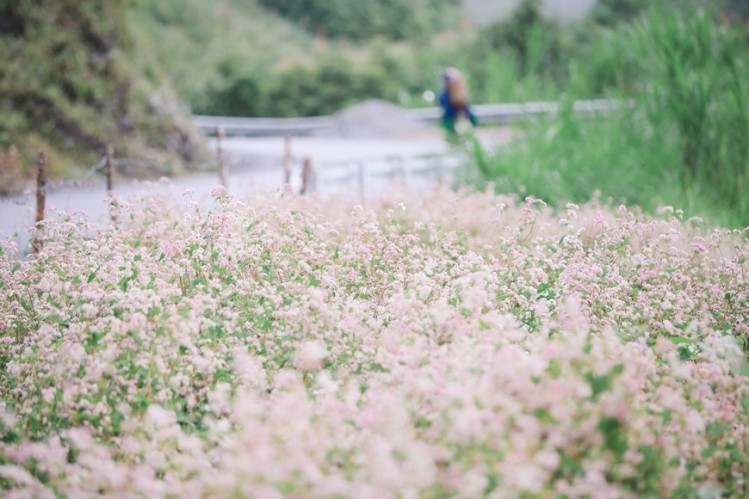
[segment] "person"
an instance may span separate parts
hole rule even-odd
[[[459,124],[464,120],[468,120],[472,126],[476,126],[478,121],[471,109],[468,100],[468,95],[465,80],[459,70],[451,67],[446,69],[443,75],[444,86],[439,98],[439,103],[443,110],[442,119],[442,124],[451,136],[457,135]]]

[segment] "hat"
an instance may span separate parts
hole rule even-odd
[[[445,80],[454,80],[459,79],[461,78],[461,74],[459,70],[453,67],[450,67],[444,70],[443,76]]]

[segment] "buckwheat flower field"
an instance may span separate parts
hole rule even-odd
[[[439,189],[417,196],[396,192],[364,209],[329,200],[272,195],[245,201],[218,190],[210,208],[183,208],[167,197],[120,201],[115,223],[94,224],[66,215],[46,226],[42,253],[23,259],[9,240],[0,257],[0,394],[0,484],[6,497],[352,497],[745,497],[749,492],[749,243],[742,232],[710,229],[671,212],[652,219],[622,207],[617,210],[590,204],[554,213],[539,201]]]

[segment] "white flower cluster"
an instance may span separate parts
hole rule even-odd
[[[368,210],[327,200],[278,196],[242,202],[217,189],[214,209],[181,213],[169,199],[145,198],[123,203],[117,224],[98,227],[76,218],[47,224],[43,253],[23,261],[12,256],[9,241],[0,257],[0,484],[9,496],[284,497],[535,497],[742,496],[749,485],[749,370],[747,362],[749,291],[749,242],[739,233],[707,229],[672,218],[647,219],[624,209],[571,205],[559,216],[537,200],[520,201],[487,193],[463,193],[440,189],[416,198],[396,192]]]

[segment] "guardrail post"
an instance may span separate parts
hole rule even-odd
[[[46,174],[47,158],[45,153],[42,151],[38,153],[37,164],[37,180],[36,203],[36,228],[37,232],[33,242],[33,250],[34,254],[38,254],[42,250],[43,244],[43,228],[45,215],[46,193]]]
[[[293,162],[291,144],[291,138],[287,136],[284,139],[284,155],[283,160],[284,182],[284,186],[290,184],[291,180],[291,176],[293,168]]]
[[[219,178],[220,184],[226,188],[228,185],[228,181],[226,167],[225,162],[223,156],[223,140],[225,135],[225,131],[222,125],[216,128],[217,144],[217,152],[218,162]]]

